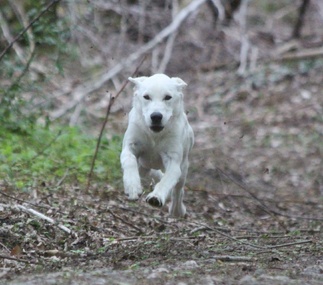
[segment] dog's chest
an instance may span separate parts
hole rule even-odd
[[[148,142],[138,142],[136,143],[137,149],[136,154],[137,152],[137,158],[139,162],[139,164],[148,169],[163,169],[163,164],[162,157],[163,149],[162,144],[158,143],[154,141],[150,141]]]

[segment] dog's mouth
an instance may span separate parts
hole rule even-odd
[[[163,126],[157,125],[154,125],[150,126],[150,129],[154,132],[160,132],[165,128]]]

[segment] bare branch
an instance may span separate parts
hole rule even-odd
[[[220,21],[224,21],[225,17],[225,10],[220,0],[210,0],[212,1],[208,1],[217,9],[218,15],[218,17]]]
[[[11,43],[11,46],[21,62],[25,63],[25,57],[23,49],[15,42],[13,37],[11,34],[8,23],[7,23],[3,14],[1,10],[0,11],[0,26],[4,37],[10,46]],[[2,55],[0,58],[0,62],[2,57]]]
[[[293,32],[292,37],[297,38],[299,38],[301,33],[301,30],[303,26],[305,14],[308,7],[310,3],[310,0],[303,0],[301,6],[299,7],[298,18],[296,24],[295,24]]]
[[[151,50],[159,44],[166,38],[178,30],[178,29],[185,19],[201,5],[207,0],[194,0],[186,7],[181,10],[177,15],[170,25],[169,25],[155,36],[153,39],[144,45],[137,51],[133,53],[119,63],[111,69],[104,72],[99,78],[89,82],[84,86],[83,84],[78,86],[70,97],[75,98],[63,108],[52,113],[51,117],[53,120],[61,117],[67,112],[72,109],[78,104],[83,101],[88,94],[98,90],[108,81],[122,71],[126,67],[131,65],[137,60],[145,54]]]
[[[27,27],[28,25],[28,18],[23,8],[22,2],[16,1],[10,1],[9,3],[12,7],[19,20],[22,24],[23,27]],[[30,27],[26,32],[29,43],[30,53],[29,58],[33,54],[35,47],[34,36],[32,31]]]
[[[158,73],[164,73],[171,58],[173,48],[177,34],[177,31],[175,31],[168,39],[167,41],[163,59],[162,60],[158,69]],[[177,13],[178,13],[178,2],[177,0],[173,0],[173,8],[172,13],[173,19],[175,18]]]
[[[100,145],[103,133],[106,125],[108,121],[111,109],[114,103],[117,98],[128,84],[128,80],[125,80],[125,81],[115,96],[111,96],[109,102],[107,109],[105,118],[98,138],[96,147],[92,161],[91,166],[91,168],[88,177],[87,186],[87,190],[88,192],[91,182],[91,180],[96,159]],[[143,63],[145,61],[146,57],[144,57],[139,64],[136,69],[131,76],[133,77],[136,74]]]
[[[4,56],[11,48],[21,36],[25,34],[30,27],[42,17],[42,15],[46,13],[52,6],[60,1],[61,0],[53,0],[27,25],[9,44],[2,52],[0,55],[0,61],[2,60]]]

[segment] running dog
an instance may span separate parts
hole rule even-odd
[[[182,90],[187,85],[182,79],[174,77],[171,78],[163,74],[157,74],[147,77],[129,78],[129,81],[134,84],[133,106],[129,114],[128,126],[124,136],[123,145],[120,159],[123,170],[123,180],[125,193],[130,200],[137,200],[143,192],[141,182],[150,177],[157,183],[152,192],[147,195],[146,200],[150,205],[157,207],[161,207],[165,204],[169,197],[171,197],[171,203],[169,209],[170,216],[175,217],[185,217],[186,209],[183,203],[184,189],[189,164],[188,157],[190,151],[194,143],[194,133],[188,121],[184,110],[183,95]]]

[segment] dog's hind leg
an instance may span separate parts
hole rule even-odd
[[[182,168],[182,175],[180,179],[173,189],[171,197],[171,203],[169,209],[169,215],[172,217],[184,217],[186,213],[186,208],[183,202],[184,194],[184,187],[188,170],[188,162],[187,160],[183,163]]]
[[[171,203],[169,207],[169,215],[172,217],[184,217],[186,213],[186,208],[183,202],[184,192],[184,187],[183,189],[185,182],[185,178],[182,178],[173,189],[171,199]]]
[[[162,171],[160,170],[151,169],[150,171],[150,175],[154,180],[156,183],[160,181],[163,176],[164,175]]]

